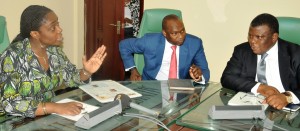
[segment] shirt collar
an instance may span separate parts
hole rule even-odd
[[[277,40],[273,47],[269,49],[266,53],[269,55],[267,56],[273,56],[277,54],[278,54],[278,42]]]
[[[169,43],[167,39],[165,39],[165,44],[166,42],[165,46],[168,47],[174,46],[170,43],[170,41]]]
[[[165,40],[166,45],[165,43],[166,48],[167,47],[170,47],[170,49],[173,45],[174,47],[174,45],[170,43],[166,38]],[[178,46],[177,45],[177,49],[180,49],[178,47],[181,47],[179,46]]]

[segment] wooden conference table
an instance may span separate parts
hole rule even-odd
[[[142,97],[132,99],[133,102],[150,109],[155,110],[164,114],[164,117],[156,118],[161,121],[171,129],[176,122],[176,118],[187,112],[200,102],[204,101],[220,89],[220,84],[218,83],[211,82],[207,85],[196,85],[196,91],[181,91],[167,90],[167,92],[162,90],[168,89],[168,81],[141,81],[137,82],[123,81],[118,82],[140,93]],[[50,115],[33,118],[28,118],[9,116],[4,115],[0,117],[0,130],[23,130],[21,131],[30,130],[44,130],[59,131],[64,130],[68,131],[77,130],[75,131],[85,130],[74,125],[75,121],[73,121],[57,115],[52,114]],[[90,130],[100,131],[115,130],[137,130],[141,129],[150,130],[160,130],[164,129],[150,121],[139,118],[124,116],[120,115],[116,115],[89,129]],[[71,91],[64,93],[53,98],[53,101],[58,101],[67,98],[79,101],[100,107],[104,106],[105,104],[99,102],[90,96],[80,89],[76,89]],[[176,102],[168,102],[166,97],[169,92],[177,93],[177,98]],[[129,108],[124,110],[125,113],[135,113],[147,115],[147,114],[131,108]]]

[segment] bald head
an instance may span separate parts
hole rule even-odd
[[[163,18],[162,25],[162,29],[165,30],[167,29],[168,23],[167,25],[168,21],[181,21],[182,22],[180,18],[176,15],[175,14],[171,14],[169,15],[168,15]]]
[[[165,37],[169,43],[173,44],[174,45],[181,46],[183,43],[185,39],[186,35],[185,28],[183,23],[179,17],[173,14],[169,15],[165,16],[162,23],[162,32]]]

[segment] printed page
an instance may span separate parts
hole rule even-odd
[[[131,98],[139,97],[143,96],[139,93],[125,86],[124,86],[117,82],[112,80],[104,80],[102,81],[93,81],[89,84],[83,85],[79,87],[81,89],[91,96],[97,100],[102,103],[112,102],[117,94],[125,94],[129,96]]]

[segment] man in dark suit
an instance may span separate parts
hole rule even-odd
[[[298,104],[300,96],[300,47],[293,43],[288,42],[279,38],[279,27],[278,20],[273,15],[267,14],[260,14],[253,19],[250,25],[248,35],[248,42],[235,46],[233,54],[226,66],[221,78],[221,82],[223,87],[232,89],[237,91],[250,92],[256,94],[260,94],[266,97],[265,102],[276,109],[281,109],[285,106],[290,103]],[[264,59],[265,63],[265,82],[260,82],[257,74],[261,72],[257,67],[262,67],[258,65],[261,59]],[[266,53],[267,54],[265,58],[261,57]]]
[[[186,33],[183,22],[175,15],[169,15],[164,18],[162,24],[162,33],[150,33],[145,35],[141,38],[136,38],[126,39],[120,42],[119,50],[126,70],[131,70],[130,80],[166,80],[169,78],[169,74],[172,51],[171,46],[176,46],[177,60],[180,62],[177,62],[177,70],[176,74],[178,79],[186,79],[191,78],[198,82],[205,84],[209,80],[210,74],[204,51],[201,39],[195,36]],[[144,54],[145,66],[143,70],[142,77],[135,67],[135,65],[132,53],[137,53]]]

